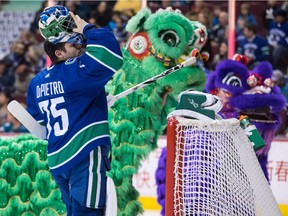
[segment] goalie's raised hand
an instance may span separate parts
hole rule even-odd
[[[78,28],[74,28],[73,31],[77,33],[83,34],[83,30],[84,28],[88,23],[77,15],[76,15],[72,12],[71,11],[69,12],[75,23],[77,27]]]

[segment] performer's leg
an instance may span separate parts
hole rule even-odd
[[[264,154],[258,156],[258,160],[262,169],[267,180],[269,183],[269,177],[267,167],[268,160],[268,156],[266,155],[262,155]]]

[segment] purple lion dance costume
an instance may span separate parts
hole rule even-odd
[[[257,128],[265,142],[265,147],[256,151],[256,154],[262,169],[268,181],[269,181],[267,167],[268,152],[269,152],[273,138],[274,138],[277,131],[281,124],[281,112],[285,107],[286,103],[286,99],[281,93],[279,87],[274,85],[272,79],[273,68],[269,62],[263,62],[258,65],[251,71],[247,80],[249,87],[246,91],[241,94],[230,97],[230,105],[239,112],[237,113],[241,115],[243,114],[248,116],[252,122]]]
[[[218,94],[222,89],[228,96],[227,103],[224,103],[223,116],[225,118],[233,117],[237,118],[241,115],[247,115],[252,123],[255,125],[263,138],[265,142],[265,147],[256,151],[256,154],[262,169],[268,181],[269,181],[267,167],[268,153],[270,149],[272,141],[281,123],[281,112],[285,107],[286,103],[286,99],[281,93],[279,87],[273,84],[272,77],[273,70],[271,64],[268,62],[263,62],[257,65],[253,70],[249,72],[244,65],[245,61],[243,56],[237,55],[234,57],[239,61],[231,60],[227,60],[223,61],[217,65],[215,72],[212,72],[208,78],[206,86],[207,91],[213,94]],[[227,113],[227,109],[230,113],[230,117]]]
[[[269,182],[267,167],[268,153],[270,149],[272,141],[277,131],[281,124],[281,112],[285,107],[286,103],[286,99],[281,93],[279,87],[274,85],[272,78],[273,69],[269,62],[263,62],[258,65],[250,72],[245,65],[246,57],[237,54],[232,58],[235,60],[224,60],[217,65],[215,71],[210,73],[207,80],[206,87],[207,92],[218,96],[222,102],[223,106],[222,110],[218,113],[224,118],[239,118],[240,115],[247,115],[250,119],[251,123],[255,125],[263,138],[266,146],[256,151],[257,157],[266,178]],[[156,172],[157,198],[158,203],[162,206],[161,215],[165,215],[165,196],[166,174],[166,148],[164,148],[161,154]]]

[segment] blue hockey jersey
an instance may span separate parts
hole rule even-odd
[[[268,36],[267,37],[269,45],[273,46],[280,45],[287,48],[288,46],[288,23],[286,22],[282,23],[278,23],[274,21],[270,23]]]
[[[267,41],[266,38],[262,37],[258,35],[254,35],[256,36],[250,41],[246,38],[243,39],[239,41],[239,45],[237,48],[237,53],[246,55],[248,57],[253,57],[255,61],[262,61],[269,60],[269,46]]]
[[[69,169],[78,163],[92,151],[96,146],[103,145],[111,145],[109,132],[107,104],[105,88],[105,85],[117,70],[121,68],[123,60],[119,45],[113,34],[108,29],[102,28],[94,28],[89,24],[84,28],[83,32],[87,42],[86,52],[79,57],[70,59],[64,62],[55,65],[42,71],[33,78],[30,83],[27,94],[27,102],[28,112],[38,121],[43,123],[46,127],[48,146],[48,164],[52,173],[56,175]]]

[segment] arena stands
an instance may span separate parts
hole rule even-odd
[[[14,59],[12,63],[15,64],[15,62],[24,63],[19,60],[23,59],[31,67],[34,74],[38,73],[45,65],[45,61],[46,57],[44,53],[39,52],[43,45],[43,38],[39,35],[38,28],[38,18],[39,14],[47,4],[47,1],[24,1],[11,0],[7,1],[0,1],[0,56],[0,60],[6,59],[8,55],[10,59]],[[125,30],[126,22],[139,10],[131,7],[127,11],[127,5],[123,8],[118,10],[120,2],[116,1],[54,1],[59,4],[64,4],[75,13],[79,14],[98,26],[103,27],[99,19],[103,21],[101,17],[106,16],[105,21],[114,33],[122,47],[126,42],[129,36]],[[205,19],[205,24],[208,30],[209,36],[213,29],[212,22],[215,7],[223,12],[228,12],[228,1],[206,1],[202,0],[186,1],[182,0],[174,1],[153,1],[147,0],[147,6],[154,12],[160,8],[164,8],[170,6],[174,9],[179,9],[184,14],[194,19],[199,20]],[[250,12],[255,16],[257,24],[257,33],[265,38],[269,32],[264,21],[264,14],[268,12],[273,15],[272,11],[283,6],[284,2],[276,1],[259,1],[249,2],[236,0],[236,17],[240,16],[240,8],[243,3],[248,3]],[[214,67],[212,63],[213,57],[219,53],[220,44],[211,47],[210,38],[205,48],[210,52],[210,60],[205,65],[207,72],[212,71]],[[25,48],[25,53],[20,57],[13,54],[19,42],[24,44]],[[16,65],[7,65],[10,73],[14,76],[16,75],[15,70]],[[25,95],[12,95],[15,97],[20,97],[22,101],[25,101]],[[221,59],[228,58],[224,54]],[[288,71],[282,71],[285,75]]]

